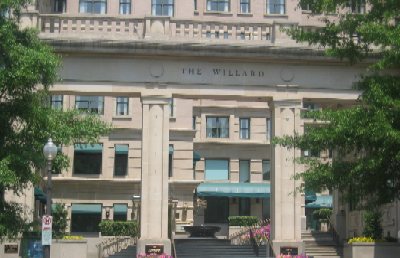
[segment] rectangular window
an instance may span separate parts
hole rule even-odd
[[[128,165],[128,159],[129,145],[116,144],[115,147],[114,167],[114,175],[117,176],[123,176],[127,175]]]
[[[91,113],[103,114],[104,112],[104,97],[102,96],[76,96],[75,104],[75,108],[79,110],[85,111]]]
[[[127,213],[128,209],[127,208],[127,204],[114,204],[113,207],[113,220],[116,221],[127,221]]]
[[[65,13],[66,11],[66,0],[55,0],[54,3],[54,12],[57,13]]]
[[[175,117],[175,102],[174,98],[170,98],[169,101],[169,110],[170,116],[171,118]]]
[[[197,0],[194,0],[194,10],[197,11],[198,9]]]
[[[227,12],[231,11],[230,10],[230,0],[207,0],[207,11]]]
[[[240,13],[250,13],[250,0],[240,0]]]
[[[192,119],[192,129],[195,130],[196,130],[196,116],[193,116]]]
[[[264,181],[268,181],[271,180],[271,165],[270,160],[263,160],[262,163],[262,171],[263,179]]]
[[[206,120],[206,130],[207,138],[229,138],[229,118],[227,117],[207,117]]]
[[[128,115],[129,113],[129,98],[127,97],[116,97],[116,115]]]
[[[73,168],[74,174],[101,174],[102,162],[102,152],[103,144],[75,144],[74,149],[74,153]]]
[[[239,216],[250,216],[251,207],[250,198],[239,198]]]
[[[101,14],[106,14],[107,10],[107,0],[80,0],[79,5],[79,12],[82,13]]]
[[[239,119],[240,129],[240,139],[250,139],[250,119],[248,118],[241,118]]]
[[[119,14],[131,14],[131,0],[120,0],[119,3]]]
[[[171,18],[174,14],[174,0],[152,0],[152,15],[155,16],[171,16]]]
[[[229,199],[226,197],[208,197],[206,198],[207,206],[204,212],[204,222],[207,223],[226,223],[228,222],[229,210]]]
[[[206,160],[205,161],[205,180],[211,180],[209,181],[220,180],[229,180],[229,160],[212,160],[208,159]]]
[[[63,106],[63,95],[51,95],[50,98],[50,104],[51,108],[56,109],[62,110]]]
[[[240,160],[239,163],[239,182],[242,183],[249,183],[250,181],[250,161],[248,160]]]
[[[271,118],[267,118],[266,121],[266,138],[267,140],[271,140],[272,136],[272,122]]]
[[[270,219],[270,200],[272,199],[268,198],[262,198],[262,218],[265,219]]]
[[[365,14],[366,10],[366,5],[365,0],[350,0],[348,3],[349,8],[350,8],[352,13],[361,14]]]
[[[287,0],[267,0],[267,14],[285,14],[285,1]]]
[[[72,204],[71,209],[71,232],[99,232],[99,228],[98,226],[101,221],[102,215],[102,204]]]
[[[173,159],[174,147],[171,143],[169,146],[169,158],[168,169],[168,173],[169,177],[172,177],[173,175]]]

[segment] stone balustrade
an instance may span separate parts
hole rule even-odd
[[[38,14],[38,27],[42,37],[72,38],[77,37],[94,39],[99,38],[133,40],[147,39],[162,40],[164,39],[182,41],[203,40],[205,41],[210,40],[224,43],[228,43],[246,41],[247,44],[251,42],[257,43],[272,43],[273,34],[273,25],[268,23],[244,23],[203,21],[189,20],[179,20],[168,17],[155,17],[133,18],[118,16],[90,15],[80,15],[74,16],[62,14]]]

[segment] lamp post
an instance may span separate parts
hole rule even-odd
[[[46,209],[46,214],[47,216],[51,216],[51,197],[52,199],[51,193],[52,187],[51,183],[52,177],[52,162],[57,154],[57,146],[53,143],[51,138],[49,138],[43,149],[43,153],[47,161],[47,188]],[[50,245],[45,245],[43,246],[44,250],[44,258],[50,258]]]

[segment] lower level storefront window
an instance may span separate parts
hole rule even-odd
[[[207,203],[207,207],[205,210],[205,215],[204,222],[207,223],[226,223],[228,222],[229,210],[229,199],[226,197],[207,197],[206,199]]]

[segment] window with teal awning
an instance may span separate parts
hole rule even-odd
[[[102,206],[101,204],[72,204],[71,208],[71,212],[75,214],[101,214]]]
[[[74,147],[74,167],[73,165],[74,174],[100,174],[102,166],[102,156],[103,144],[75,144]]]
[[[116,221],[126,221],[127,219],[127,215],[128,209],[127,204],[114,204],[113,209],[114,214],[113,216],[113,220]]]
[[[75,203],[71,205],[71,232],[98,232],[99,228],[98,226],[101,220],[102,216],[102,204],[85,204],[79,203],[77,204]]]
[[[118,154],[128,154],[129,146],[128,144],[116,144],[115,147],[115,153]]]
[[[196,190],[198,196],[202,196],[225,197],[238,197],[259,198],[270,198],[270,183],[202,183],[198,185]]]
[[[103,148],[103,145],[101,144],[75,144],[74,147],[75,152],[84,153],[101,153]]]

